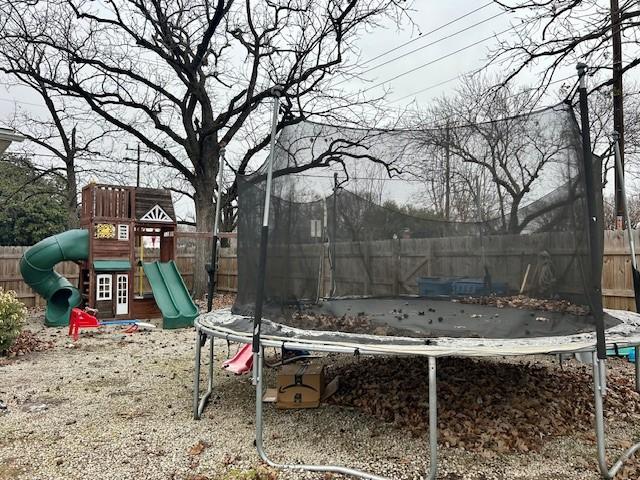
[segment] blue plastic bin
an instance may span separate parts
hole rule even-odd
[[[454,279],[445,277],[419,277],[417,281],[419,295],[425,297],[450,296],[452,283]]]
[[[483,278],[465,278],[454,281],[452,284],[451,289],[452,294],[456,296],[476,296],[493,294],[500,295],[505,295],[507,292],[507,284],[503,282],[492,282],[491,286],[492,288],[492,292],[488,289]]]

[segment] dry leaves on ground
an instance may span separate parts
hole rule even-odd
[[[223,294],[219,293],[214,295],[212,307],[214,310],[231,307],[234,304],[236,296],[235,294]],[[200,300],[196,300],[195,302],[198,307],[202,312],[206,312],[207,302],[205,298]]]
[[[285,318],[281,319],[285,324],[290,323],[291,325],[301,329],[336,331],[363,334],[403,336],[410,337],[422,336],[422,334],[409,329],[405,329],[394,327],[387,325],[377,325],[373,323],[367,315],[363,312],[353,315],[336,316],[310,311],[293,311],[291,315],[292,320],[288,323]]]
[[[565,300],[557,299],[541,299],[533,298],[521,295],[506,297],[496,296],[466,297],[459,300],[460,303],[485,305],[492,306],[499,308],[511,307],[512,308],[544,311],[565,313],[583,316],[588,314],[589,310],[585,307],[573,304]]]
[[[44,351],[53,347],[53,341],[44,341],[38,338],[34,333],[26,329],[20,333],[12,347],[8,350],[7,354],[9,357],[22,356],[32,352]]]
[[[202,454],[202,453],[208,445],[207,443],[201,440],[198,441],[198,442],[191,446],[188,450],[188,455],[195,456]]]
[[[544,441],[553,437],[578,434],[587,440],[593,429],[593,397],[590,373],[587,367],[567,371],[539,364],[524,364],[460,358],[445,358],[438,361],[438,397],[439,441],[446,445],[486,453],[526,452],[540,450]],[[428,372],[426,358],[373,358],[333,369],[331,373],[341,377],[340,390],[330,399],[331,403],[354,407],[419,435],[428,430]],[[605,404],[606,411],[614,413],[616,421],[640,421],[640,396],[634,391],[633,378],[611,374]]]

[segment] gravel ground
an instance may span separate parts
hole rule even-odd
[[[235,377],[219,371],[219,363],[228,357],[225,341],[216,341],[216,392],[201,421],[193,421],[191,412],[194,333],[190,330],[141,332],[125,336],[116,328],[83,332],[78,343],[71,343],[63,329],[43,328],[41,314],[32,316],[28,326],[40,339],[54,342],[50,350],[0,360],[0,398],[8,407],[4,414],[0,410],[0,479],[159,479],[168,480],[313,479],[324,480],[341,478],[337,476],[267,470],[259,462],[253,445],[254,392],[247,376]],[[265,405],[267,424],[264,443],[275,461],[338,463],[398,479],[421,479],[428,466],[426,436],[415,436],[355,409],[331,405],[304,411],[278,411],[271,405]],[[467,452],[463,449],[440,446],[440,480],[496,479],[597,479],[594,439],[583,434],[547,439],[539,451],[525,453]],[[610,445],[616,453],[640,432],[640,420],[609,425]],[[611,380],[618,375],[633,375],[632,366],[621,360],[613,360]],[[323,358],[335,369],[359,360],[342,355]],[[621,478],[638,479],[637,460]],[[566,362],[564,369],[584,372],[584,366]],[[553,368],[560,368],[549,358],[538,358]],[[267,384],[275,383],[270,372]],[[511,362],[532,361],[528,359],[507,360]]]

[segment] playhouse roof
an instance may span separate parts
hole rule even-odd
[[[138,221],[148,221],[151,223],[163,222],[164,223],[175,222],[176,218],[170,191],[165,189],[146,188],[138,187],[135,190],[136,197],[135,208],[135,216]]]

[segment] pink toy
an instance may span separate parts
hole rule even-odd
[[[243,374],[248,372],[252,369],[253,361],[252,344],[246,344],[238,351],[234,357],[228,360],[223,363],[223,368],[237,375]]]

